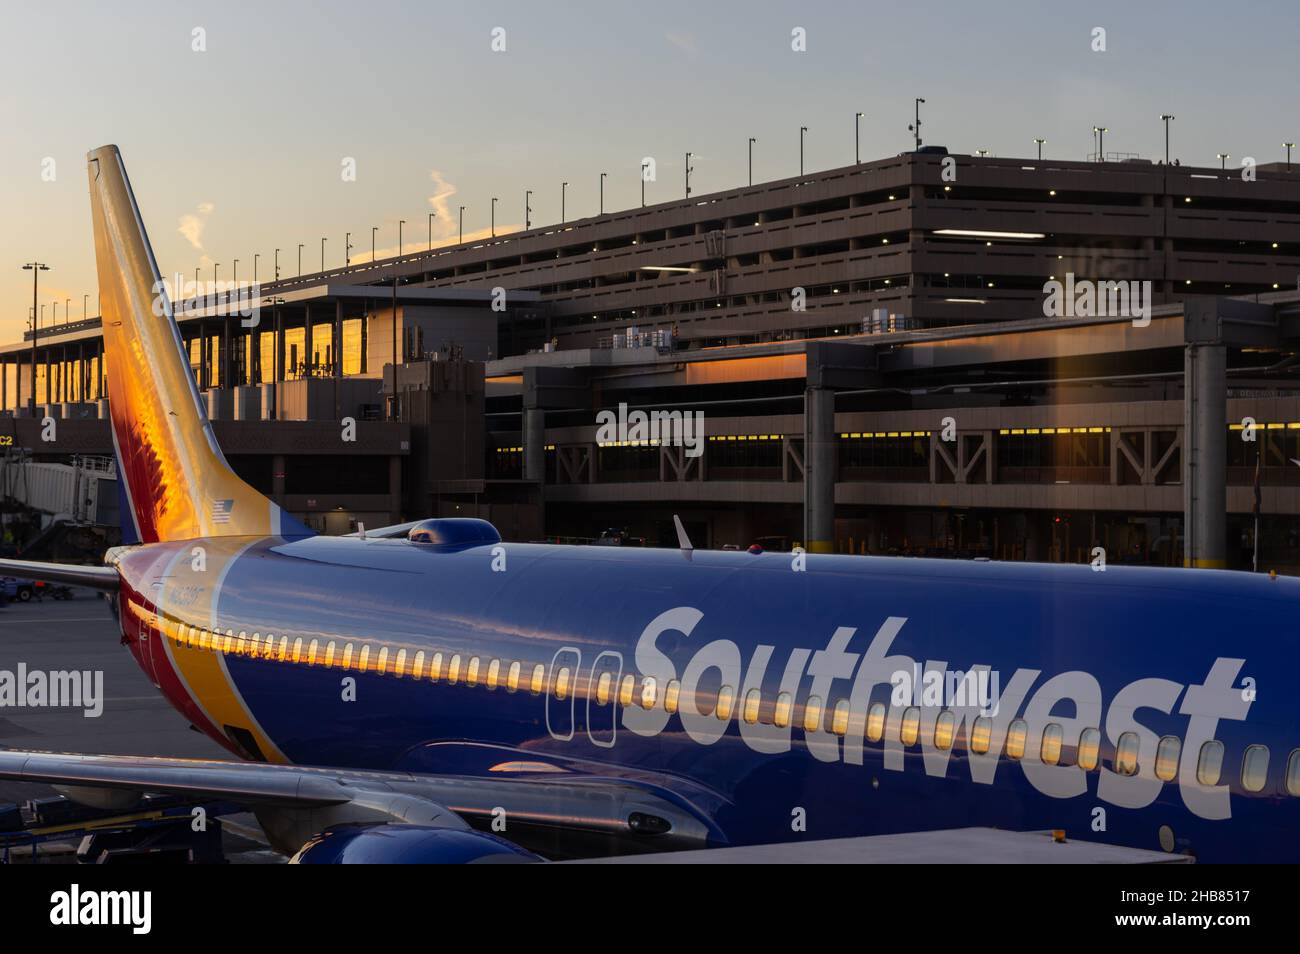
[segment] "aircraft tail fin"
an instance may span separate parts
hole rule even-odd
[[[139,540],[145,543],[193,539],[206,536],[310,535],[310,531],[231,471],[218,445],[200,399],[172,310],[117,146],[107,145],[88,153],[88,170],[110,404],[111,429],[127,503]]]

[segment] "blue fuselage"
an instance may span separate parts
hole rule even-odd
[[[123,630],[146,671],[195,722],[244,756],[315,765],[438,773],[563,770],[635,778],[677,793],[734,844],[984,825],[1018,830],[1063,829],[1072,837],[1194,853],[1202,860],[1297,860],[1300,799],[1288,794],[1289,757],[1300,739],[1288,677],[1297,656],[1291,642],[1300,581],[1224,572],[864,558],[504,544],[441,548],[400,541],[319,538],[220,540],[121,550]],[[216,689],[199,672],[215,658],[229,685]],[[245,711],[248,725],[214,712]]]

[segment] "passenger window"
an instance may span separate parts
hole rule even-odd
[[[969,744],[971,751],[977,754],[986,754],[991,748],[991,739],[992,721],[989,717],[977,716],[973,722]]]
[[[379,652],[377,657],[376,670],[379,674],[385,674],[388,670],[388,663],[390,651],[388,647],[384,645]]]
[[[1139,737],[1136,732],[1124,732],[1117,741],[1114,763],[1116,773],[1123,776],[1132,776],[1138,773]]]
[[[743,719],[746,724],[755,725],[758,721],[761,703],[761,691],[755,688],[748,691],[745,698],[745,703],[743,711]]]
[[[345,644],[341,666],[345,669],[351,668],[354,648],[351,642]]]
[[[790,693],[786,692],[778,693],[776,701],[774,713],[774,723],[776,727],[781,728],[789,727],[792,709],[792,698]]]
[[[500,660],[493,658],[489,664],[486,681],[487,688],[490,690],[495,690],[499,683]]]
[[[936,719],[934,737],[934,747],[940,750],[948,750],[952,746],[955,729],[955,714],[949,710],[941,711]]]
[[[301,661],[302,651],[302,645],[303,641],[301,637],[295,639],[293,649],[292,660],[295,664]]]
[[[715,711],[715,716],[722,721],[728,721],[731,717],[733,711],[734,699],[734,689],[729,686],[723,686],[719,692],[717,704]]]
[[[1006,743],[1006,752],[1008,758],[1015,760],[1023,758],[1027,741],[1027,735],[1028,725],[1023,719],[1016,719],[1009,725]]]
[[[883,703],[878,702],[871,705],[869,709],[866,730],[866,738],[872,742],[879,742],[883,737],[886,720],[886,708]]]
[[[1047,765],[1059,765],[1063,741],[1063,727],[1056,723],[1050,723],[1045,726],[1041,740],[1040,755],[1040,760]]]
[[[246,631],[240,631],[236,639],[234,646],[234,652],[240,655],[244,654],[247,637]]]
[[[449,685],[455,685],[459,681],[461,664],[461,658],[459,654],[454,654],[451,658],[449,664],[447,677]]]
[[[317,659],[319,647],[319,642],[317,639],[313,639],[310,644],[308,650],[307,663],[310,665],[315,665]]]
[[[1088,727],[1081,732],[1078,745],[1077,762],[1080,768],[1087,772],[1097,768],[1100,758],[1100,731],[1096,728]]]
[[[648,710],[654,708],[657,697],[657,681],[652,677],[647,676],[643,679],[640,697],[640,703],[643,708]]]
[[[607,704],[609,700],[612,677],[611,672],[602,672],[598,682],[596,696],[597,705],[603,706]]]
[[[428,675],[431,681],[437,681],[442,677],[443,654],[439,652],[433,655],[431,661]]]
[[[1174,736],[1165,736],[1159,741],[1156,755],[1155,774],[1161,781],[1171,781],[1176,777],[1181,745],[1181,740]]]
[[[233,631],[228,629],[224,638],[222,649],[223,654],[230,654],[232,651],[234,636]]]
[[[467,685],[472,686],[477,686],[480,668],[480,658],[476,656],[470,659],[467,669],[466,678]]]
[[[260,652],[261,646],[261,634],[256,632],[251,636],[251,641],[249,645],[248,652],[251,658],[256,658]]]
[[[515,661],[510,666],[507,679],[507,690],[512,693],[518,690],[519,681],[521,670],[521,662]]]
[[[424,651],[417,651],[414,658],[411,675],[413,679],[420,679],[423,673],[426,655]]]
[[[1300,796],[1300,748],[1292,751],[1288,759],[1286,777],[1286,788],[1289,795],[1294,796]]]
[[[909,707],[904,711],[900,731],[900,740],[905,747],[915,745],[919,737],[920,721],[920,710],[916,707]]]
[[[539,663],[534,668],[530,683],[530,691],[535,695],[540,694],[544,685],[545,673],[545,669],[544,665]]]
[[[567,667],[561,667],[557,673],[554,691],[557,699],[561,701],[567,698],[569,689],[570,675],[570,669]]]
[[[361,649],[358,660],[358,670],[362,672],[367,671],[370,653],[370,647],[367,643]]]
[[[850,704],[848,699],[842,699],[836,703],[832,716],[832,732],[837,735],[843,736],[847,733],[850,713]]]
[[[680,693],[680,682],[674,679],[667,682],[665,697],[665,709],[668,713],[673,714],[677,712],[679,707]]]
[[[619,704],[626,707],[631,705],[635,688],[635,677],[630,674],[624,676],[620,684],[619,697]]]
[[[1256,744],[1248,747],[1245,752],[1242,765],[1241,778],[1242,788],[1252,793],[1262,791],[1266,782],[1269,757],[1269,751],[1266,746]]]
[[[816,696],[810,696],[804,705],[804,712],[803,727],[806,732],[812,732],[819,731],[821,727],[822,717],[821,699]]]
[[[406,672],[406,662],[408,655],[408,650],[402,647],[398,652],[395,658],[394,665],[394,672],[397,677],[401,678]]]
[[[324,661],[324,665],[328,667],[333,665],[336,648],[336,642],[332,640],[327,643]]]
[[[279,661],[286,661],[288,657],[288,636],[282,636],[280,642],[277,657]]]

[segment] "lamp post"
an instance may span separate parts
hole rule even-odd
[[[690,164],[692,153],[686,151],[685,156],[685,196],[689,199],[691,193],[690,182],[690,175],[693,170]]]
[[[1290,171],[1291,163],[1291,150],[1296,145],[1295,142],[1288,141],[1282,143],[1282,146],[1286,148],[1287,152],[1287,171]]]
[[[1104,154],[1104,133],[1108,131],[1108,127],[1093,126],[1093,131],[1098,140],[1097,153],[1097,159],[1100,163],[1105,161]]]
[[[919,152],[922,142],[920,130],[921,128],[921,121],[919,117],[919,106],[927,101],[923,98],[917,97],[914,101],[915,117],[913,126],[909,126],[909,130],[914,133],[915,150]]]
[[[255,253],[253,259],[253,284],[256,286],[258,282],[258,262],[260,257],[260,253]]]
[[[495,239],[495,206],[498,200],[498,197],[491,197],[490,220],[490,237]]]
[[[403,253],[403,245],[402,230],[406,220],[399,220],[398,227],[399,225],[399,236],[398,257],[400,258]]]
[[[600,182],[599,187],[599,213],[603,215],[603,186],[607,173],[601,171],[599,178]]]
[[[645,187],[646,177],[645,173],[648,166],[649,165],[644,159],[641,164],[641,170],[640,174],[641,182],[641,206],[645,207],[646,203],[645,196]]]
[[[298,243],[298,276],[301,276],[302,270],[302,250],[304,247],[304,243]]]
[[[71,299],[67,298],[65,301],[65,324],[70,323],[70,303]]]
[[[274,248],[274,280],[278,281],[280,277],[280,268],[278,258],[280,252],[280,248]]]
[[[1170,161],[1170,122],[1176,118],[1173,114],[1161,114],[1160,118],[1164,124],[1165,142],[1165,165],[1168,166]]]
[[[89,295],[88,294],[83,294],[83,321],[87,320],[88,314],[88,299]]]
[[[530,204],[531,190],[526,190],[525,195],[525,230],[529,229],[531,226],[531,218],[530,220],[531,209]]]
[[[855,112],[855,164],[860,164],[860,120],[865,115],[861,112]]]
[[[353,246],[350,244],[350,232],[345,232],[345,268],[350,267],[350,251]]]
[[[1037,157],[1040,162],[1042,158],[1042,148],[1046,141],[1044,138],[1035,138],[1034,141],[1037,146]]]
[[[752,186],[753,182],[753,147],[756,142],[756,138],[750,137],[748,141],[748,171],[749,185]]]
[[[566,205],[567,181],[562,183],[561,221],[561,224],[564,224],[566,220],[566,212],[565,207]]]
[[[37,304],[38,298],[38,280],[40,272],[50,270],[46,264],[33,261],[22,266],[23,270],[31,270],[33,274],[32,338],[31,367],[31,392],[29,404],[32,417],[36,417],[36,390],[37,356],[38,316]],[[47,398],[48,400],[49,381],[47,376]]]
[[[373,264],[376,259],[376,238],[378,227],[372,227],[372,257],[371,261]]]
[[[806,132],[808,131],[808,127],[801,125],[800,130],[799,152],[800,158],[799,169],[801,177],[804,173],[804,143]]]
[[[437,212],[428,212],[428,248],[430,252],[432,249],[432,226],[433,220],[436,216]]]
[[[1221,153],[1216,154],[1216,157],[1220,159],[1221,163],[1221,170],[1226,170],[1226,159],[1231,158],[1229,154],[1221,152]]]
[[[463,214],[466,208],[464,205],[459,206],[459,219],[458,240],[458,244],[463,244]]]

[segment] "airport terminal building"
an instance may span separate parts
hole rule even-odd
[[[331,533],[434,514],[486,516],[510,539],[594,539],[610,528],[652,545],[676,545],[671,516],[679,515],[697,547],[739,546],[1082,562],[1102,546],[1109,561],[1244,567],[1300,571],[1300,405],[1293,356],[1300,331],[1300,172],[1279,163],[1225,171],[1136,161],[1069,162],[912,154],[261,284],[256,325],[223,301],[177,301],[178,323],[219,440],[239,473],[315,527]],[[25,501],[46,470],[112,453],[105,415],[99,322],[90,318],[0,346],[1,496]],[[640,412],[699,432],[653,435],[599,426],[601,412],[624,426]],[[42,441],[44,419],[58,420],[57,441]]]

